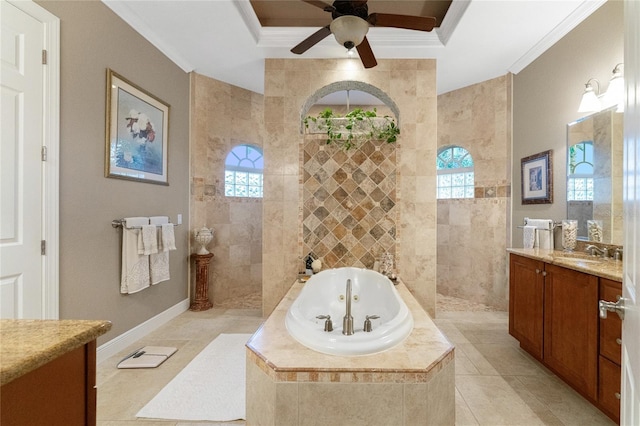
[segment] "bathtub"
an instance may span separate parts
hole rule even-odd
[[[285,319],[286,329],[293,338],[306,347],[325,354],[347,356],[374,354],[390,348],[403,341],[413,330],[413,318],[411,313],[391,281],[383,275],[371,270],[349,267],[334,269],[326,270],[312,276],[288,310]],[[345,296],[346,292],[346,283],[349,278],[352,284],[352,294],[351,315],[353,316],[354,334],[345,336],[342,332],[343,320],[346,310]],[[329,314],[333,324],[333,332],[324,332],[325,320],[315,317]],[[380,319],[371,319],[372,332],[364,332],[364,323],[367,315],[378,315]]]

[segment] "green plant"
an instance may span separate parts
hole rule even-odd
[[[312,122],[318,130],[327,133],[326,144],[335,144],[345,150],[357,147],[363,142],[371,140],[380,140],[390,143],[395,143],[400,130],[392,117],[388,116],[378,117],[375,108],[371,111],[366,111],[360,108],[356,108],[349,112],[344,117],[336,116],[331,108],[327,108],[315,116],[307,116],[304,120],[305,127],[308,128]]]

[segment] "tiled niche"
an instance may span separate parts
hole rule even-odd
[[[384,252],[395,253],[398,213],[396,195],[396,146],[382,141],[367,141],[359,148],[346,151],[324,143],[324,139],[316,136],[305,136],[302,165],[303,193],[303,241],[305,254],[311,252],[322,259],[324,266],[330,268],[349,266],[372,268],[375,260]]]

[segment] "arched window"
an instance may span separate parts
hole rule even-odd
[[[263,170],[264,166],[262,150],[260,148],[245,144],[235,146],[227,156],[225,162],[225,196],[234,197],[238,197],[263,198]]]
[[[452,146],[439,149],[437,157],[437,199],[464,198],[474,198],[474,165],[473,160],[469,152],[464,148],[457,146]]]
[[[567,198],[568,201],[589,201],[593,200],[594,190],[594,181],[593,177],[594,171],[594,150],[592,141],[584,141],[569,147],[568,165]]]

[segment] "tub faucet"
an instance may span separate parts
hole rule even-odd
[[[350,335],[354,334],[353,325],[353,318],[351,314],[352,285],[350,279],[347,279],[346,286],[346,311],[345,315],[343,319],[343,328],[342,333],[345,335]]]

